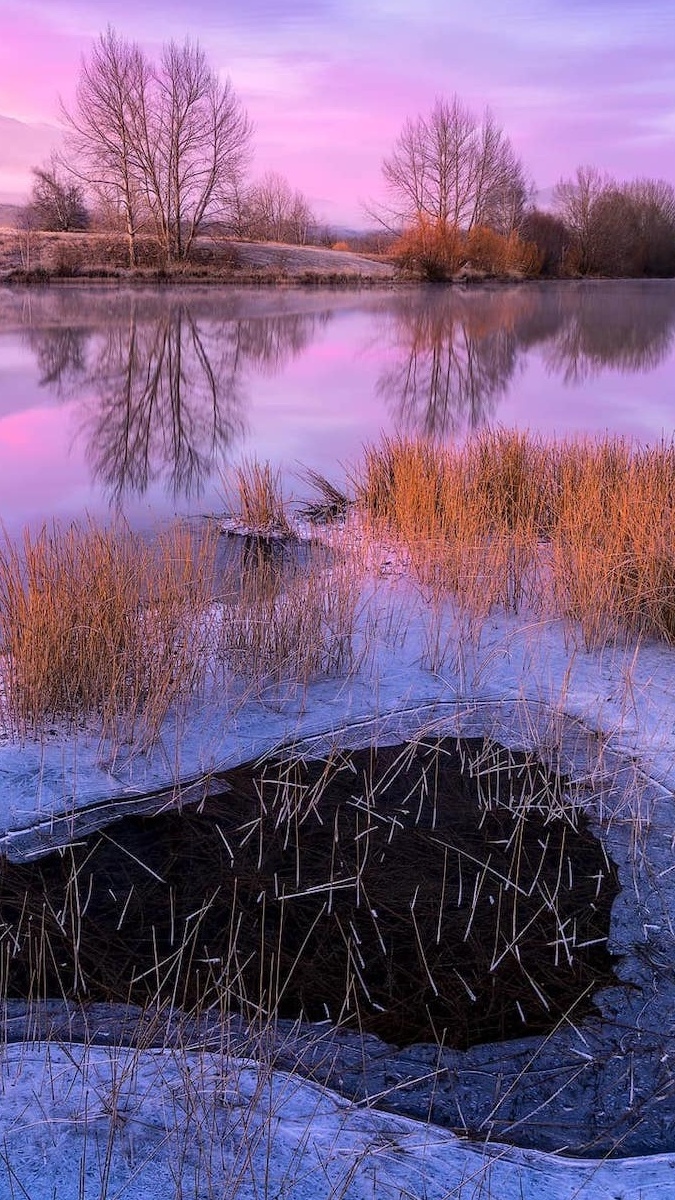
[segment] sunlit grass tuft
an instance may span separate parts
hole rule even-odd
[[[516,431],[484,431],[466,443],[446,446],[403,438],[386,439],[365,449],[362,463],[353,472],[357,503],[375,538],[395,538],[402,543],[417,578],[430,589],[434,600],[450,595],[462,611],[478,616],[497,610],[517,611],[526,604],[532,612],[553,619],[562,617],[578,626],[589,649],[622,636],[650,636],[675,643],[675,448],[671,442],[645,448],[621,438],[546,440]]]
[[[260,463],[254,456],[233,467],[232,478],[224,480],[226,501],[230,510],[247,530],[263,535],[287,536],[291,534],[291,526],[288,519],[279,470],[274,471],[269,462]]]
[[[215,534],[206,528],[197,535],[178,525],[160,534],[150,543],[121,524],[104,529],[91,522],[62,529],[57,524],[34,535],[27,531],[20,546],[6,538],[0,550],[0,642],[3,651],[6,719],[19,736],[35,734],[60,718],[75,724],[94,718],[105,736],[135,738],[145,744],[156,736],[170,708],[204,687],[208,642],[202,618],[212,597]]]

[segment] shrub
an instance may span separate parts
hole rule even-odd
[[[540,263],[540,254],[535,243],[523,241],[514,230],[507,237],[486,226],[475,226],[469,232],[466,239],[466,257],[474,267],[491,274],[503,274],[514,272],[525,275],[535,275],[539,273]]]
[[[414,225],[405,231],[391,249],[392,256],[406,269],[418,271],[428,280],[443,280],[453,276],[464,260],[462,235],[456,227],[440,220],[436,221],[421,216]]]

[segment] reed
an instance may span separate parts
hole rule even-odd
[[[48,997],[89,1001],[97,989],[142,1002],[149,1023],[166,1011],[185,1033],[180,1053],[156,1067],[158,1087],[166,1075],[175,1107],[169,1164],[175,1195],[269,1193],[267,1173],[282,1102],[272,1094],[277,1049],[261,1060],[261,1045],[279,1046],[276,1030],[284,1014],[324,1016],[358,1030],[385,1030],[383,1010],[397,1022],[401,1040],[424,1035],[446,1044],[449,1028],[470,1042],[474,1018],[460,1013],[490,1007],[497,1037],[513,1018],[520,1032],[528,1007],[547,1023],[559,972],[576,970],[585,944],[604,943],[597,921],[596,890],[615,886],[606,856],[596,872],[579,863],[575,842],[579,813],[560,776],[542,774],[533,755],[506,752],[491,740],[457,748],[464,776],[476,791],[479,832],[458,845],[457,820],[438,791],[451,751],[436,739],[425,738],[400,750],[350,755],[338,748],[310,767],[302,754],[230,773],[227,794],[189,884],[213,871],[231,887],[223,910],[222,884],[190,896],[179,914],[173,869],[190,820],[172,829],[166,861],[159,865],[155,824],[138,856],[138,877],[110,882],[103,864],[117,835],[106,830],[87,847],[69,847],[53,867],[24,866],[6,885],[0,941],[0,1004],[20,991],[36,1011]],[[367,660],[369,639],[398,644],[406,635],[405,596],[422,594],[428,615],[427,667],[438,671],[461,637],[477,639],[486,616],[501,609],[564,619],[593,648],[620,637],[675,639],[674,531],[675,455],[671,445],[645,449],[616,439],[557,443],[496,430],[460,447],[392,439],[365,450],[345,519],[297,558],[282,546],[293,527],[271,467],[247,463],[236,478],[240,522],[264,533],[249,538],[242,560],[223,567],[214,524],[196,534],[179,525],[149,542],[122,526],[53,528],[0,551],[0,631],[5,677],[5,718],[19,737],[43,732],[53,721],[96,722],[107,733],[152,742],[172,709],[184,712],[213,685],[234,677],[266,703],[304,692],[315,679],[349,674]],[[127,1095],[141,1072],[141,1046],[117,1062],[108,1087],[97,1093],[110,1135],[99,1154],[99,1195],[113,1195]],[[216,1018],[223,1049],[218,1086],[226,1079],[241,1138],[238,1151],[225,1160],[221,1099],[205,1105],[204,1059],[189,1058],[191,1021]],[[248,1050],[263,1064],[253,1083],[226,1062],[232,1013],[243,1014],[252,1032]],[[385,628],[370,599],[389,587],[378,571],[385,557],[402,574],[401,603]],[[593,924],[586,926],[570,905],[576,884],[589,888]],[[488,923],[486,992],[477,980],[478,928]],[[460,946],[449,967],[444,949],[453,925]],[[348,1195],[353,1161],[329,1194]],[[300,1183],[291,1160],[282,1184],[289,1196]],[[404,893],[404,911],[391,926],[393,891]],[[308,1000],[313,975],[332,991]],[[125,953],[124,972],[110,954],[113,941]],[[163,942],[158,933],[161,906],[170,927]],[[493,1002],[498,981],[504,981],[504,1008]],[[590,991],[602,967],[600,951],[591,969]],[[534,817],[537,834],[526,851],[527,825]],[[392,950],[396,938],[405,938],[405,961]],[[146,890],[153,879],[162,892],[161,905]],[[0,1161],[18,1170],[5,1144]],[[140,959],[141,931],[151,953]],[[330,485],[316,484],[332,505]],[[512,984],[518,974],[528,1001]]]
[[[246,529],[258,535],[291,536],[292,530],[286,512],[286,507],[279,470],[274,471],[269,462],[261,463],[253,456],[234,466],[231,478],[223,480],[226,505]]]
[[[57,524],[34,535],[27,531],[20,546],[6,538],[0,549],[0,636],[4,668],[4,720],[21,737],[37,735],[51,723],[64,720],[72,727],[89,720],[97,723],[103,736],[149,743],[156,736],[170,708],[199,693],[205,684],[208,655],[208,636],[203,620],[212,596],[216,538],[208,528],[197,535],[178,525],[160,534],[150,543],[121,524],[104,529],[91,522],[62,529]]]
[[[451,596],[462,611],[478,617],[494,610],[517,611],[525,606],[538,615],[566,619],[578,627],[588,648],[597,648],[616,638],[650,636],[672,644],[675,639],[675,448],[671,442],[647,448],[620,438],[549,441],[514,431],[488,431],[461,445],[442,446],[403,438],[386,439],[365,449],[363,460],[352,472],[356,501],[374,540],[399,541],[418,581],[430,588],[430,597]]]
[[[0,549],[0,643],[3,655],[2,719],[17,737],[35,736],[62,719],[72,728],[83,722],[97,723],[104,737],[150,744],[171,712],[182,712],[225,675],[249,682],[258,696],[272,687],[296,693],[317,678],[345,674],[369,658],[369,644],[379,636],[376,608],[386,589],[371,584],[385,556],[423,599],[427,626],[424,662],[436,672],[459,643],[478,643],[485,620],[495,612],[521,612],[538,620],[564,619],[572,637],[578,631],[588,650],[625,638],[675,640],[675,450],[671,444],[645,448],[617,439],[548,442],[516,432],[491,431],[463,445],[447,446],[399,438],[368,447],[352,475],[354,500],[320,480],[320,495],[347,511],[345,519],[295,555],[287,552],[294,535],[277,474],[268,465],[249,461],[235,472],[239,520],[252,534],[238,566],[223,567],[215,524],[196,532],[178,525],[147,541],[120,524],[101,529],[92,522],[26,534],[22,546],[5,539]]]
[[[248,684],[259,697],[288,696],[304,690],[312,680],[346,674],[354,665],[354,647],[362,574],[358,565],[338,550],[329,556],[322,547],[310,547],[301,560],[285,561],[283,552],[276,556],[265,539],[254,538],[247,549],[241,566],[230,574],[230,584],[223,590],[219,618],[219,632],[215,652],[217,659],[225,670]]]

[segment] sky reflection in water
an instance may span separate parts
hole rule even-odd
[[[26,292],[5,290],[0,296],[0,517],[11,532],[55,518],[105,517],[120,509],[133,525],[141,526],[174,513],[198,513],[223,509],[221,472],[247,454],[281,465],[289,491],[298,496],[307,490],[297,473],[304,464],[340,482],[366,442],[399,431],[439,438],[463,437],[491,423],[559,434],[613,432],[649,442],[675,433],[675,283],[668,281],[551,284],[469,289],[428,288],[361,292],[170,289],[161,291],[73,288]]]

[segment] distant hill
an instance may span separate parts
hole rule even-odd
[[[20,203],[23,196],[28,194],[32,185],[31,169],[47,161],[52,150],[57,150],[62,146],[63,131],[56,126],[46,123],[23,121],[0,112],[0,202],[14,204]]]

